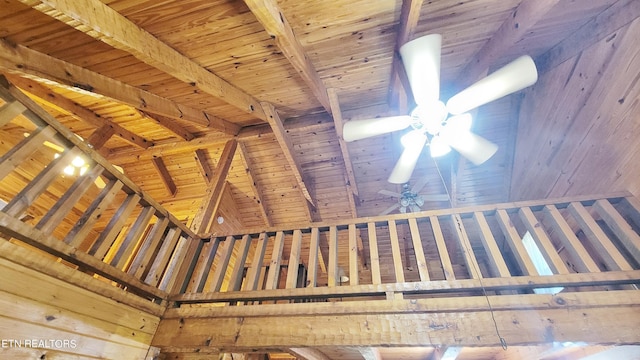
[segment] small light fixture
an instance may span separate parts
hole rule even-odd
[[[222,216],[218,216],[216,220],[218,224],[222,224],[224,222],[224,218]]]

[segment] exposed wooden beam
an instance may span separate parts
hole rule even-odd
[[[115,135],[141,148],[145,149],[152,145],[152,142],[124,128],[107,118],[102,117],[98,114],[54,92],[50,89],[33,80],[27,79],[22,77],[8,75],[7,79],[12,83],[23,90],[37,97],[46,103],[52,104],[75,117],[92,125],[99,128],[106,126],[112,128]]]
[[[139,113],[143,116],[155,121],[157,123],[174,134],[186,141],[190,141],[194,139],[195,135],[187,130],[179,124],[174,119],[160,115],[154,114],[148,114],[143,111],[139,110]]]
[[[153,157],[152,161],[155,168],[159,174],[162,181],[169,193],[173,198],[176,194],[178,190],[173,179],[166,166],[166,165],[161,157]]]
[[[269,213],[265,204],[263,195],[265,190],[262,186],[256,179],[253,175],[253,170],[255,167],[251,159],[244,142],[239,142],[240,153],[246,173],[255,196],[264,221],[267,226],[273,226],[273,221]]]
[[[332,111],[326,89],[315,68],[311,62],[302,45],[295,35],[290,25],[275,0],[243,0],[262,25],[275,41],[279,48],[304,81],[327,112],[331,113]]]
[[[14,101],[4,104],[0,109],[0,127],[1,127],[10,122],[16,117],[26,110],[26,107],[18,101]]]
[[[237,140],[233,139],[228,141],[225,145],[218,163],[200,206],[192,223],[191,228],[198,234],[202,234],[209,231],[213,218],[222,198],[223,190],[226,178],[228,174],[237,146]]]
[[[313,348],[289,348],[289,352],[296,356],[296,358],[307,360],[331,360],[331,358],[327,357],[325,354],[318,350]]]
[[[117,49],[128,52],[140,60],[183,81],[244,111],[264,120],[265,116],[257,100],[206,69],[160,40],[99,0],[52,0],[42,1],[22,0],[21,2],[78,30],[97,40],[107,43]]]
[[[114,135],[115,131],[112,127],[108,125],[104,125],[94,131],[91,135],[86,141],[95,150],[99,152],[103,147],[106,142]]]
[[[347,177],[347,184],[349,204],[352,213],[352,217],[356,218],[357,214],[356,203],[354,197],[358,195],[358,191],[352,163],[347,145],[343,138],[343,120],[338,97],[335,89],[331,88],[328,91],[329,97],[335,124],[335,129],[338,136],[339,145],[342,153],[345,170]]]
[[[293,146],[289,136],[286,132],[280,118],[272,104],[264,102],[265,103],[261,103],[263,110],[266,115],[266,119],[270,126],[281,148],[295,178],[299,188],[303,195],[311,205],[315,207],[315,203],[313,198],[303,179],[301,168],[294,155]]]
[[[103,96],[144,111],[177,119],[181,119],[202,126],[211,128],[230,135],[235,135],[240,130],[240,126],[200,110],[174,102],[170,100],[80,67],[19,45],[12,44],[0,38],[0,69],[9,73],[33,78],[39,81],[53,82],[70,90],[96,96]]]
[[[637,314],[638,297],[633,290],[621,291],[570,293],[555,295],[507,295],[489,296],[490,302],[501,310],[490,310],[484,297],[469,297],[393,300],[381,302],[370,301],[294,304],[280,304],[245,307],[222,306],[218,307],[169,309],[160,323],[152,344],[168,352],[183,351],[222,349],[226,351],[241,351],[245,349],[263,349],[291,347],[342,346],[500,346],[493,319],[508,343],[512,345],[530,345],[555,341],[582,341],[595,343],[637,344],[636,332],[628,330],[640,327],[640,318]],[[298,336],[291,336],[301,323],[312,330]],[[217,339],[208,347],[202,347],[211,338]]]
[[[467,86],[479,79],[482,74],[511,48],[527,34],[531,28],[539,22],[561,0],[525,0],[520,3],[506,19],[497,31],[492,34],[490,38],[480,50],[473,56],[471,61],[467,64],[458,77],[459,80],[458,85]]]
[[[403,0],[402,4],[398,30],[396,38],[395,49],[393,58],[391,75],[389,93],[390,104],[394,104],[398,102],[400,90],[406,93],[411,92],[401,60],[397,52],[401,46],[410,40],[417,27],[423,2],[423,0]]]
[[[535,62],[539,73],[545,73],[567,60],[574,57],[583,50],[623,27],[640,16],[640,2],[636,0],[619,0],[602,12],[583,25],[580,29],[572,33],[544,54],[535,58]]]
[[[209,164],[207,157],[206,150],[202,149],[196,149],[194,153],[196,163],[200,172],[203,177],[206,184],[210,183],[213,177],[213,172]]]

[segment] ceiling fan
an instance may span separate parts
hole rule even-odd
[[[452,148],[476,165],[481,164],[493,156],[498,149],[497,145],[471,132],[471,115],[467,112],[477,107],[530,86],[537,81],[537,69],[531,57],[526,55],[520,57],[453,96],[445,104],[439,99],[440,85],[440,70],[441,34],[431,34],[413,40],[403,45],[399,50],[417,106],[409,115],[350,121],[345,123],[343,129],[343,139],[348,142],[384,134],[410,127],[414,129],[401,138],[404,150],[387,180],[391,183],[402,184],[408,182],[415,167],[423,147],[428,144],[432,158],[447,154]]]
[[[400,213],[406,213],[407,211],[414,212],[419,212],[426,201],[427,202],[438,202],[449,201],[449,197],[447,194],[433,195],[418,194],[427,183],[425,180],[417,183],[412,187],[407,183],[402,184],[402,189],[400,193],[394,192],[387,190],[381,190],[377,192],[380,194],[398,198],[398,202],[380,213],[379,215],[385,215],[390,213],[396,209],[399,208]]]

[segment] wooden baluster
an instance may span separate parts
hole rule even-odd
[[[190,262],[184,273],[180,271],[184,268],[181,267],[190,249],[189,247],[190,243],[195,241],[197,242],[196,251],[196,258],[200,253],[204,242],[200,239],[180,237],[178,240],[174,250],[162,276],[162,278],[158,287],[163,290],[176,289],[178,293],[184,293],[192,274],[195,264],[194,260]],[[176,286],[180,283],[180,287]]]
[[[477,279],[483,277],[475,255],[469,240],[468,236],[461,218],[459,214],[452,214],[451,217],[455,231],[456,236],[461,247],[461,251],[470,276],[473,279]]]
[[[59,158],[55,159],[39,173],[28,183],[26,187],[15,196],[11,200],[2,210],[2,211],[11,216],[19,218],[37,198],[41,194],[51,185],[62,172],[64,168],[70,164],[77,155],[78,157],[81,153],[80,149],[74,147],[73,149],[64,152]]]
[[[269,264],[269,269],[267,277],[267,281],[265,285],[266,290],[278,288],[280,269],[281,261],[281,257],[284,246],[284,234],[282,231],[278,231],[276,234],[274,243],[272,251],[272,255],[271,260]]]
[[[637,197],[631,196],[629,196],[624,198],[624,203],[626,206],[628,210],[628,215],[637,226],[640,226],[640,201]]]
[[[30,136],[24,139],[2,156],[0,158],[0,180],[2,180],[18,166],[25,161],[28,156],[43,146],[43,141],[52,139],[52,138],[56,132],[54,128],[50,126],[44,126],[46,127],[39,128],[30,134]]]
[[[263,262],[268,242],[268,237],[266,233],[261,233],[259,237],[255,251],[252,260],[251,265],[247,272],[246,280],[243,286],[243,290],[251,291],[258,289],[258,283]]]
[[[359,249],[356,228],[355,224],[349,224],[348,228],[349,242],[349,275],[350,285],[359,285],[358,262],[358,257]]]
[[[397,283],[405,282],[404,271],[402,260],[402,256],[400,248],[400,244],[397,230],[397,226],[395,220],[389,220],[388,225],[390,235],[392,254],[395,275],[395,279]]]
[[[544,209],[545,213],[550,220],[565,248],[571,255],[576,267],[579,272],[600,272],[599,268],[588,252],[580,241],[576,236],[571,228],[557,208],[553,205],[547,205]]]
[[[233,270],[231,274],[228,289],[228,291],[239,291],[241,287],[244,273],[245,264],[248,254],[252,240],[249,234],[243,236],[237,256],[235,261]]]
[[[369,244],[370,256],[371,264],[372,284],[377,285],[382,283],[381,278],[380,263],[379,259],[378,246],[377,239],[376,226],[374,222],[367,223]]]
[[[224,242],[222,252],[215,269],[209,291],[214,292],[220,292],[224,279],[234,247],[236,239],[232,236],[227,236]]]
[[[481,212],[474,212],[473,217],[479,230],[481,239],[488,258],[488,262],[495,277],[510,277],[511,275],[509,270],[499,249],[490,227],[489,226],[483,213]]]
[[[328,267],[327,271],[328,275],[328,287],[335,287],[339,283],[338,262],[338,241],[337,226],[330,226],[329,231],[329,236],[328,240],[329,244],[329,252]]]
[[[198,293],[203,291],[204,288],[220,243],[220,238],[214,237],[203,243],[201,252],[186,290],[188,292],[194,292]]]
[[[161,246],[145,278],[144,282],[153,286],[155,286],[160,282],[162,274],[170,259],[170,257],[181,235],[181,230],[176,227],[171,227],[168,231],[162,242]]]
[[[519,215],[527,229],[537,245],[554,274],[568,274],[569,270],[559,255],[548,236],[544,230],[541,223],[537,219],[529,207],[524,207],[519,209]]]
[[[120,269],[124,270],[141,238],[155,213],[156,209],[150,206],[146,206],[142,210],[121,244],[110,263],[112,265]]]
[[[413,245],[416,258],[417,266],[419,273],[420,281],[429,281],[430,279],[429,273],[420,235],[419,229],[416,218],[408,218],[411,235]]]
[[[127,271],[129,273],[140,279],[144,276],[146,270],[152,263],[152,259],[158,248],[169,223],[169,217],[162,217],[158,218],[144,242],[138,251],[133,261]]]
[[[300,262],[300,256],[302,240],[302,232],[298,229],[294,230],[288,263],[288,268],[286,281],[285,285],[287,289],[295,288],[297,283],[298,269]]]
[[[20,102],[16,100],[14,100],[3,105],[0,109],[0,128],[7,124],[16,117],[25,111],[26,107]]]
[[[622,243],[637,263],[640,263],[640,237],[620,214],[611,204],[608,200],[601,200],[596,201],[594,207],[598,213],[609,227]]]
[[[308,282],[308,287],[316,287],[317,285],[318,264],[319,244],[319,232],[318,228],[311,228],[310,244],[308,264],[308,274],[307,278]]]
[[[35,227],[46,233],[52,233],[56,228],[64,219],[69,212],[74,208],[76,204],[94,183],[97,178],[105,169],[100,165],[96,164],[82,176],[78,177],[72,185],[56,203],[40,220]]]
[[[573,202],[567,207],[589,240],[592,246],[605,263],[608,269],[613,270],[631,270],[633,269],[624,257],[600,227],[582,204],[578,202]]]
[[[505,237],[505,240],[511,249],[523,275],[535,276],[539,274],[525,248],[521,238],[516,229],[512,223],[508,213],[504,209],[496,210],[496,217]]]
[[[113,216],[105,228],[100,234],[90,249],[88,253],[99,259],[103,258],[116,238],[132,212],[138,204],[141,198],[138,194],[129,194]]]
[[[111,203],[117,194],[123,187],[123,183],[118,180],[113,180],[107,183],[98,196],[91,204],[79,219],[74,226],[66,236],[64,242],[74,247],[79,247],[90,231],[97,220]]]
[[[437,216],[431,216],[429,217],[432,230],[438,251],[441,264],[443,268],[444,275],[446,280],[455,280],[455,275],[450,258],[446,245],[440,224]]]

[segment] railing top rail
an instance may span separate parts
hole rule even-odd
[[[218,237],[223,238],[229,236],[239,237],[248,234],[256,236],[261,233],[273,234],[280,231],[287,233],[297,229],[308,232],[313,228],[317,228],[322,231],[326,231],[331,227],[345,228],[353,224],[362,226],[368,223],[384,224],[391,220],[400,221],[405,221],[409,219],[416,219],[427,218],[431,216],[446,216],[454,214],[459,214],[463,216],[472,214],[475,212],[481,212],[487,215],[494,213],[497,210],[504,210],[510,212],[524,207],[539,208],[552,204],[559,208],[564,208],[573,202],[580,202],[587,205],[601,199],[608,199],[612,201],[618,201],[623,198],[633,196],[630,192],[626,191],[608,193],[606,194],[577,196],[525,201],[512,202],[484,205],[479,205],[455,208],[431,210],[413,213],[387,215],[320,222],[293,224],[286,227],[270,227],[247,229],[242,233],[217,233],[207,234],[202,237]]]
[[[135,193],[141,196],[141,201],[156,209],[156,214],[168,218],[170,222],[179,228],[190,237],[195,238],[201,238],[188,227],[176,218],[132,181],[125,175],[121,173],[107,160],[83,141],[75,136],[75,134],[61,124],[47,112],[37,105],[27,96],[12,84],[8,83],[4,77],[0,77],[0,96],[7,101],[15,99],[22,103],[28,110],[39,117],[52,127],[68,142],[73,146],[77,147],[89,157],[93,161],[100,165],[106,170],[105,175],[111,178],[115,178],[123,183],[126,190],[130,193]],[[23,114],[29,117],[28,111]],[[38,121],[36,118],[32,120]]]

